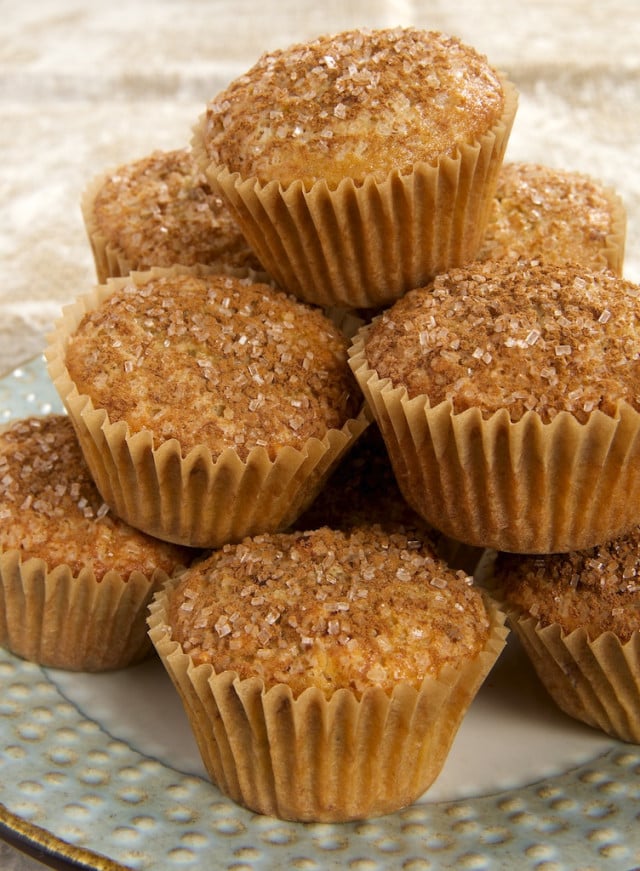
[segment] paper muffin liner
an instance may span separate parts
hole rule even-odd
[[[91,179],[84,188],[80,200],[81,213],[83,218],[85,229],[92,253],[98,282],[103,283],[110,277],[126,276],[135,269],[139,267],[139,263],[134,263],[101,232],[95,219],[94,204],[96,198],[108,178],[108,174],[104,173]]]
[[[519,422],[512,422],[505,408],[485,419],[477,408],[454,414],[449,400],[432,407],[425,394],[409,399],[405,387],[394,386],[388,378],[382,379],[367,364],[364,346],[367,325],[357,333],[350,350],[350,364],[383,435],[400,490],[411,507],[434,527],[457,541],[480,547],[520,553],[550,553],[586,549],[628,532],[640,518],[640,414],[625,402],[619,402],[615,417],[594,410],[585,424],[580,424],[572,414],[562,411],[547,425],[536,412],[527,412]]]
[[[558,623],[544,626],[528,614],[507,604],[503,604],[509,616],[509,623],[522,645],[541,682],[557,706],[568,715],[621,740],[632,743],[640,743],[640,633],[635,632],[625,644],[612,632],[606,631],[591,641],[585,629],[579,628],[567,634]]]
[[[156,445],[151,430],[131,433],[125,421],[110,421],[106,410],[95,408],[89,396],[79,393],[68,372],[65,361],[67,342],[86,312],[96,307],[111,294],[123,279],[112,279],[63,309],[63,314],[45,352],[52,381],[71,419],[85,459],[100,494],[113,512],[132,526],[160,539],[199,548],[213,548],[262,532],[280,531],[291,525],[315,497],[344,453],[372,420],[365,405],[356,419],[349,419],[341,429],[329,429],[322,438],[310,438],[300,450],[289,446],[281,447],[272,461],[264,447],[255,447],[244,461],[231,446],[214,458],[206,445],[196,446],[184,456],[178,440],[172,439]],[[167,271],[155,269],[153,275]]]
[[[8,550],[0,553],[0,646],[25,659],[42,665],[66,670],[96,672],[123,668],[140,661],[154,652],[148,636],[146,622],[148,605],[154,592],[168,580],[166,573],[157,569],[150,578],[135,570],[127,579],[115,571],[107,572],[99,582],[90,566],[85,567],[75,576],[67,564],[49,568],[43,559],[31,558],[23,561],[18,550]]]
[[[602,192],[609,202],[611,226],[610,231],[604,239],[602,250],[597,259],[603,268],[607,268],[620,277],[623,275],[627,227],[627,212],[623,201],[616,191],[610,188],[604,188]]]
[[[361,185],[346,177],[334,190],[321,179],[307,189],[299,179],[284,187],[276,179],[262,185],[256,178],[245,178],[223,166],[210,165],[202,137],[203,124],[194,128],[192,151],[212,186],[227,203],[252,248],[267,271],[283,287],[305,301],[326,307],[373,308],[387,305],[410,289],[427,283],[437,273],[474,259],[487,224],[491,202],[517,107],[517,94],[513,84],[502,78],[505,97],[504,112],[492,129],[473,143],[461,145],[455,156],[441,158],[435,164],[417,163],[407,175],[395,170],[381,183],[368,176]]]
[[[210,664],[196,665],[172,637],[166,614],[167,588],[155,595],[149,614],[150,637],[181,698],[208,774],[222,792],[236,802],[259,813],[297,821],[343,821],[383,815],[411,804],[430,786],[440,772],[460,724],[478,690],[503,649],[507,634],[503,614],[489,601],[487,606],[491,621],[490,636],[483,651],[472,660],[445,669],[437,678],[425,678],[419,690],[406,683],[399,683],[390,696],[378,687],[371,687],[359,698],[348,689],[339,689],[328,700],[318,688],[309,688],[295,699],[288,685],[279,684],[267,689],[258,677],[241,680],[233,670],[217,673]]]

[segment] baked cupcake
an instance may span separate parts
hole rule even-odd
[[[153,652],[147,636],[146,615],[151,594],[189,563],[194,555],[186,549],[150,538],[112,515],[94,485],[84,461],[70,420],[62,414],[16,420],[0,433],[0,644],[19,656],[42,665],[71,670],[98,671],[122,668]]]
[[[451,566],[473,573],[483,552],[480,548],[468,547],[443,535],[430,525],[407,503],[398,486],[380,430],[376,425],[371,425],[342,460],[309,508],[295,521],[294,528],[300,530],[311,530],[324,526],[345,531],[362,526],[377,525],[387,532],[414,533],[417,537],[430,542],[437,553]]]
[[[145,270],[154,266],[169,267],[178,264],[188,266],[222,264],[227,267],[261,269],[259,262],[221,199],[213,194],[204,174],[199,170],[189,148],[167,151],[159,151],[100,175],[92,180],[83,193],[81,204],[85,226],[92,249],[98,280],[103,283],[109,276],[124,276],[135,270]]]
[[[327,529],[264,535],[226,546],[190,570],[177,585],[168,585],[151,606],[150,636],[181,697],[211,779],[229,797],[255,811],[293,820],[341,821],[381,815],[410,804],[424,792],[439,773],[459,725],[477,691],[505,644],[504,615],[472,585],[472,579],[447,567],[422,541],[371,527],[344,533]]]
[[[540,557],[499,554],[496,560],[491,585],[509,615],[510,621],[542,682],[558,706],[569,715],[624,741],[640,743],[640,549],[640,527],[636,526],[626,535],[586,551]]]
[[[392,470],[384,442],[377,426],[371,425],[342,460],[309,508],[296,520],[295,528],[302,531],[315,529],[324,526],[345,531],[365,525],[378,525],[387,532],[397,531],[401,529],[420,529],[423,536],[437,535],[408,504],[400,492]]]
[[[158,269],[108,281],[66,309],[47,352],[50,374],[71,417],[98,488],[113,511],[133,525],[157,537],[197,547],[213,547],[262,531],[272,531],[289,526],[313,498],[336,462],[370,421],[361,409],[363,400],[347,363],[347,338],[319,311],[269,286],[240,277],[177,268]]]
[[[384,437],[400,489],[411,506],[431,524],[450,537],[476,546],[526,553],[546,553],[588,548],[630,530],[640,518],[640,400],[637,387],[640,376],[639,287],[606,271],[595,272],[574,264],[548,266],[537,261],[475,263],[438,276],[432,284],[410,292],[357,334],[351,350],[351,364]]]
[[[477,258],[481,260],[508,258],[513,260],[538,257],[548,262],[578,262],[594,270],[608,268],[618,275],[622,275],[626,229],[626,212],[623,202],[616,192],[585,174],[528,163],[509,163],[502,166],[485,236]]]
[[[452,36],[413,28],[348,31],[264,54],[253,67],[210,101],[193,134],[194,155],[215,189],[225,199],[262,264],[281,286],[303,299],[324,306],[335,305],[350,308],[380,308],[449,267],[473,259],[479,247],[517,105],[516,89],[477,52]]]

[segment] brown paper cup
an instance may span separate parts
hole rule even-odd
[[[98,281],[103,284],[109,277],[126,276],[140,265],[131,262],[121,250],[111,244],[107,238],[99,229],[95,220],[94,203],[96,198],[107,178],[106,174],[91,180],[82,192],[80,203],[82,215],[87,236],[92,252]]]
[[[459,726],[471,702],[505,644],[504,615],[488,603],[492,623],[491,634],[485,649],[475,660],[445,670],[438,678],[425,678],[419,690],[400,683],[389,697],[382,689],[371,687],[359,700],[350,690],[340,689],[328,699],[316,688],[308,688],[296,699],[287,685],[279,684],[267,690],[258,678],[242,680],[231,670],[217,674],[211,665],[195,665],[174,639],[166,621],[166,589],[157,595],[149,611],[150,636],[181,698],[210,778],[228,797],[256,812],[298,821],[342,821],[384,815],[411,804],[431,785],[441,770]]]
[[[602,254],[598,259],[602,261],[603,268],[607,268],[619,276],[623,275],[627,227],[627,213],[622,199],[613,189],[605,189],[605,193],[610,203],[611,215],[611,229],[604,242]]]
[[[325,307],[374,308],[387,305],[412,288],[426,284],[436,274],[474,259],[481,241],[517,106],[517,94],[513,85],[504,79],[505,109],[495,127],[474,143],[463,145],[454,157],[441,158],[436,164],[418,164],[406,175],[395,169],[382,184],[369,177],[361,185],[346,177],[334,190],[321,180],[308,189],[298,180],[284,188],[276,179],[263,185],[255,178],[244,179],[226,167],[209,165],[199,126],[194,129],[193,152],[212,185],[228,205],[259,260],[279,284],[303,300]]]
[[[127,579],[114,571],[108,572],[99,582],[89,566],[75,576],[66,564],[49,569],[43,560],[32,558],[23,562],[17,549],[0,553],[0,646],[25,659],[46,666],[68,670],[95,672],[122,668],[139,661],[152,653],[153,648],[148,639],[146,621],[148,604],[153,594],[167,579],[166,573],[157,570],[150,579],[135,571]]]
[[[309,439],[303,448],[282,447],[272,461],[264,448],[256,448],[242,461],[234,448],[228,448],[215,458],[205,446],[197,446],[184,457],[180,445],[175,439],[156,445],[151,431],[145,430],[132,434],[124,421],[111,422],[105,409],[95,409],[89,396],[79,394],[65,365],[66,344],[83,316],[111,294],[118,281],[114,280],[105,285],[101,285],[66,308],[46,351],[49,373],[73,423],[84,456],[101,496],[115,514],[132,526],[160,539],[194,547],[213,548],[257,533],[279,531],[289,526],[313,500],[344,453],[370,423],[366,407],[356,419],[348,420],[341,429],[330,429],[323,438]]]
[[[425,394],[409,400],[405,387],[396,387],[387,379],[381,379],[368,366],[363,348],[367,326],[359,331],[350,350],[350,364],[383,435],[398,484],[407,502],[430,524],[452,538],[470,545],[520,553],[549,553],[585,549],[621,535],[637,525],[640,514],[640,414],[622,401],[614,418],[596,410],[583,426],[569,412],[560,412],[550,424],[544,424],[536,413],[530,412],[514,424],[505,408],[485,420],[478,408],[455,414],[449,401],[431,407]]]
[[[542,683],[560,709],[570,716],[621,740],[640,744],[640,633],[636,632],[624,645],[613,632],[605,632],[591,642],[585,629],[578,629],[567,635],[558,624],[543,626],[528,615],[509,610],[510,622]]]

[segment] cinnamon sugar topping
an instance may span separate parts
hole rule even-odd
[[[275,178],[285,183],[298,178],[309,184],[322,177],[332,186],[345,176],[360,181],[371,172],[381,181],[394,168],[408,172],[416,162],[433,162],[443,156],[452,156],[460,144],[473,141],[491,127],[503,112],[504,96],[500,79],[483,56],[451,36],[412,28],[380,30],[352,30],[265,54],[253,67],[210,102],[200,132],[209,160],[262,182]]]
[[[615,192],[585,174],[526,163],[507,163],[502,166],[484,240],[478,256],[479,260],[511,259],[540,257],[549,262],[577,261],[593,269],[608,267],[617,273],[621,272],[624,251],[625,211],[622,202]]]
[[[0,434],[0,544],[3,551],[19,549],[22,559],[41,558],[52,569],[61,564],[69,565],[75,575],[85,566],[91,566],[98,581],[110,570],[117,570],[125,577],[138,570],[150,578],[158,568],[170,575],[179,566],[187,564],[191,557],[186,549],[150,538],[112,515],[95,486],[84,461],[70,420],[66,416],[53,414],[43,418],[35,417],[17,421]]]
[[[158,443],[176,437],[185,453],[203,443],[216,458],[226,447],[235,447],[243,460],[255,446],[264,446],[272,459],[281,445],[301,446],[311,437],[322,438],[330,428],[340,428],[357,413],[362,401],[346,361],[347,338],[322,313],[269,286],[223,275],[199,275],[177,270],[143,274],[120,282],[110,297],[85,316],[68,343],[66,361],[69,372],[80,393],[91,396],[95,408],[105,408],[112,423],[124,419],[132,432],[151,429]]]
[[[96,231],[104,236],[108,244],[124,256],[134,269],[145,269],[155,266],[209,264],[222,263],[228,266],[261,269],[260,265],[226,206],[211,190],[204,175],[198,169],[188,149],[165,152],[158,151],[133,163],[123,165],[105,179],[93,201],[92,212]]]
[[[620,400],[640,411],[640,311],[638,286],[605,271],[595,272],[575,264],[549,266],[537,261],[477,263],[438,276],[430,286],[411,291],[374,322],[365,339],[365,357],[380,378],[390,378],[394,385],[405,385],[410,397],[426,394],[432,406],[450,400],[455,413],[478,406],[485,418],[506,407],[513,422],[518,420],[528,411],[536,411],[547,424],[560,411],[569,411],[582,423],[596,409],[613,416]]]
[[[170,596],[168,612],[173,636],[196,662],[211,662],[217,671],[232,669],[244,678],[258,674],[268,686],[284,681],[297,695],[308,686],[317,686],[328,694],[343,686],[360,694],[372,683],[389,690],[401,680],[418,687],[426,674],[437,674],[446,664],[477,655],[488,638],[489,622],[481,595],[473,588],[471,578],[440,561],[428,545],[400,533],[386,534],[377,527],[362,527],[345,534],[324,528],[311,532],[256,536],[239,544],[226,546],[187,572]]]
[[[634,632],[640,631],[640,527],[635,527],[630,533],[588,550],[555,555],[529,557],[501,554],[496,562],[495,579],[500,592],[510,604],[530,614],[544,625],[559,623],[566,633],[583,626],[592,640],[605,631],[613,631],[624,644]]]

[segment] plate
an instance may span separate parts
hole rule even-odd
[[[640,747],[614,740],[562,714],[545,695],[514,636],[469,709],[439,779],[416,804],[390,816],[349,824],[296,824],[254,814],[230,802],[208,780],[179,700],[161,664],[155,658],[119,672],[91,675],[43,668],[0,651],[0,823],[9,837],[84,869],[225,869],[243,871],[275,869],[375,871],[379,869],[485,871],[504,869],[559,871],[566,869],[630,869],[640,867]],[[0,420],[60,410],[60,404],[41,357],[0,379]]]

